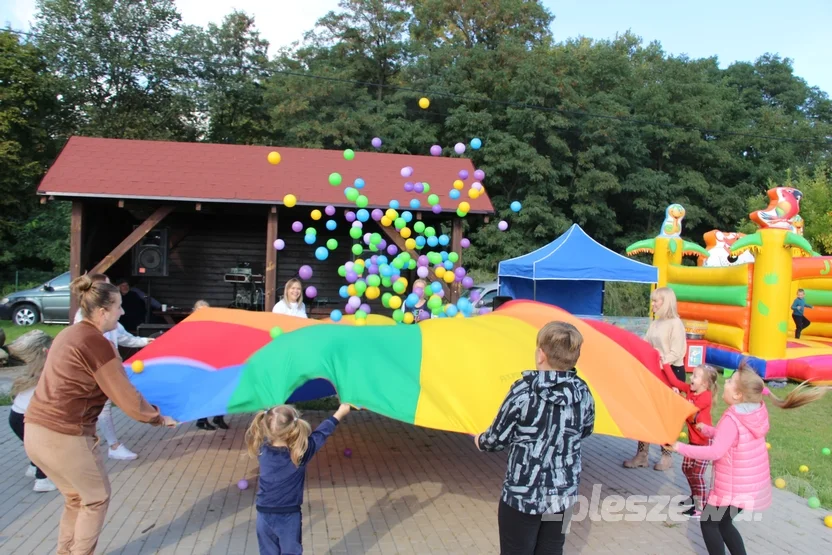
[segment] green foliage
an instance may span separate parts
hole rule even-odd
[[[648,316],[649,311],[650,293],[651,289],[649,284],[628,283],[618,282],[609,282],[605,284],[605,290],[603,312],[604,316],[621,316],[644,317]]]

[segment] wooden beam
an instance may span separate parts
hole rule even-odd
[[[125,204],[124,200],[119,200],[118,203],[118,208],[124,208]]]
[[[418,259],[419,255],[417,252],[406,248],[405,239],[398,233],[395,230],[383,225],[379,224],[379,226],[387,237],[402,251],[409,252],[413,259]],[[442,280],[436,277],[435,272],[430,272],[427,279],[431,282],[435,281],[441,283],[446,296],[450,296],[450,290],[447,284]]]
[[[463,236],[463,222],[461,218],[454,218],[452,225],[452,233],[451,242],[452,252],[455,252],[459,256],[458,265],[462,267],[462,248],[461,244]],[[451,285],[450,297],[450,301],[453,305],[459,300],[460,296],[461,286],[461,282],[454,281]]]
[[[72,200],[70,228],[70,274],[71,280],[75,279],[81,275],[82,258],[83,218],[83,203],[79,200]],[[70,309],[69,316],[70,322],[74,321],[74,316],[78,308],[78,300],[74,295],[70,295]]]
[[[128,236],[96,265],[89,273],[105,273],[112,265],[133,248],[136,243],[164,219],[168,215],[175,209],[172,205],[166,205],[158,208]]]
[[[269,212],[267,220],[266,243],[265,293],[265,297],[264,308],[266,312],[271,312],[276,303],[277,271],[277,251],[274,244],[278,237],[278,215],[276,206],[272,206]]]

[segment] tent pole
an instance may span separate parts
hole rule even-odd
[[[603,282],[602,288],[601,305],[601,315],[603,318],[604,314],[604,306],[606,287],[606,282]]]
[[[536,280],[533,279],[533,299],[536,303]]]

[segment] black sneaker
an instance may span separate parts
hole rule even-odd
[[[216,428],[209,423],[206,417],[202,419],[199,419],[196,424],[196,427],[203,430],[216,430]]]
[[[224,420],[223,416],[218,416],[213,418],[213,424],[217,427],[223,430],[227,430],[230,428],[229,427]]]
[[[692,506],[694,505],[694,501],[692,497],[689,497],[684,500],[683,500],[678,504],[681,506]]]

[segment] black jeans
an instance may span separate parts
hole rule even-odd
[[[9,423],[12,430],[22,442],[24,437],[24,415],[11,410],[9,414]],[[38,468],[36,467],[36,479],[45,479],[46,475]]]
[[[501,501],[498,510],[498,520],[500,540],[500,555],[562,555],[565,542],[565,528],[569,525],[563,513],[558,513],[546,516],[547,520],[543,520],[544,515],[531,515],[520,512]]]
[[[731,555],[746,555],[743,539],[733,523],[733,519],[743,510],[734,506],[718,507],[707,504],[702,513],[700,523],[704,541],[709,555],[724,555],[726,545]]]
[[[687,374],[684,365],[677,366],[671,365],[671,368],[675,376],[679,381],[683,382],[687,382]]]
[[[802,331],[806,329],[811,323],[805,316],[793,313],[792,316],[796,326],[795,333],[795,339],[800,339]]]

